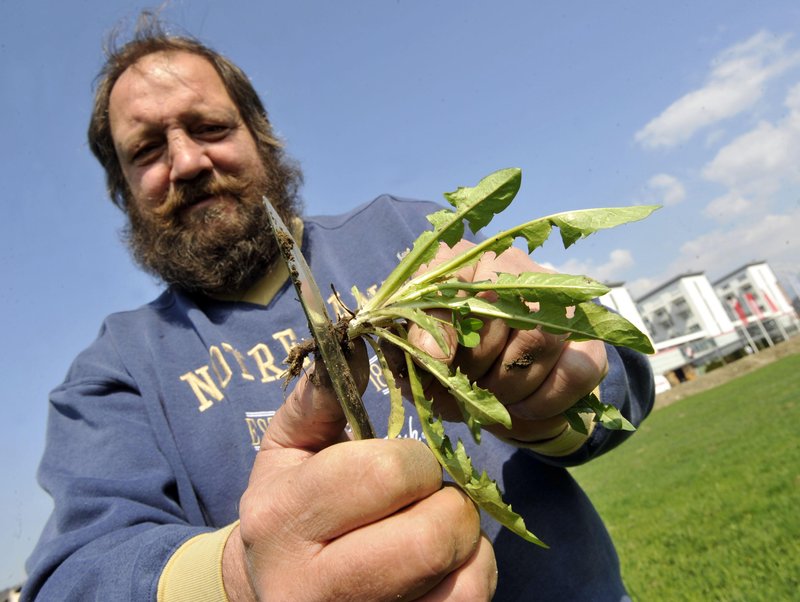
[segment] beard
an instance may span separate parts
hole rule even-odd
[[[153,210],[144,214],[131,198],[128,203],[129,226],[122,233],[135,261],[147,272],[160,278],[165,284],[179,287],[190,293],[227,294],[245,291],[264,275],[278,254],[278,248],[271,231],[261,196],[266,194],[283,219],[288,220],[299,213],[297,188],[301,179],[299,170],[293,166],[280,166],[280,175],[272,167],[271,174],[251,178],[207,173],[194,180],[172,185],[163,203]],[[193,204],[209,196],[224,197],[207,207],[188,210]]]

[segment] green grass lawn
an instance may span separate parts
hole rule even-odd
[[[800,600],[800,354],[782,359],[733,381],[654,412],[631,440],[602,458],[571,471],[597,505],[619,550],[624,579],[635,601],[722,600]]]

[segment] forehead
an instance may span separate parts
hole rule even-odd
[[[146,120],[166,120],[174,113],[189,109],[200,110],[204,108],[236,109],[219,75],[210,62],[199,55],[181,51],[168,51],[146,55],[124,71],[113,86],[109,100],[109,118],[114,130],[114,124],[133,123]]]

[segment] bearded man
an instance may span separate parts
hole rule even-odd
[[[573,342],[538,331],[512,331],[500,321],[485,324],[481,345],[444,358],[489,387],[512,412],[513,426],[502,440],[491,437],[468,451],[477,464],[496,477],[508,500],[553,547],[538,549],[481,517],[462,491],[443,484],[440,468],[410,420],[402,438],[351,441],[321,365],[312,365],[288,395],[283,391],[279,358],[305,333],[305,322],[268,229],[260,198],[266,194],[294,230],[319,280],[343,290],[377,285],[421,230],[435,205],[385,195],[340,217],[301,217],[296,194],[302,178],[273,135],[264,107],[244,74],[234,64],[195,40],[168,35],[153,21],[125,45],[110,54],[98,85],[89,131],[90,146],[106,171],[110,196],[129,216],[127,239],[136,261],[168,285],[162,296],[144,307],[107,317],[96,341],[75,360],[64,383],[52,392],[46,451],[38,474],[56,507],[29,562],[23,599],[62,600],[491,600],[620,600],[626,598],[613,545],[592,505],[564,468],[615,448],[627,435],[595,428],[587,437],[569,428],[562,412],[601,383],[600,394],[636,425],[648,414],[654,397],[648,364],[639,354],[594,342]],[[387,423],[382,382],[371,376],[363,347],[351,361],[375,425]],[[496,271],[517,273],[539,269],[525,254],[513,250],[477,264],[474,280]],[[514,371],[502,370],[505,360],[534,351],[535,363]],[[437,343],[418,332],[414,343],[441,356]]]

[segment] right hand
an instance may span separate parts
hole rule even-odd
[[[339,600],[490,600],[496,586],[497,572],[492,544],[480,533],[479,515],[473,503],[458,488],[442,485],[441,467],[423,443],[410,439],[349,441],[344,430],[345,422],[322,365],[319,361],[299,382],[271,422],[253,466],[248,487],[240,502],[240,525],[229,537],[223,555],[223,579],[230,600],[328,601]],[[353,370],[364,391],[367,381],[367,370]],[[366,367],[364,348],[359,366]]]

